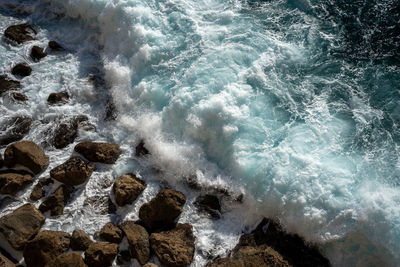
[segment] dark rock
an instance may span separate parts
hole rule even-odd
[[[18,102],[26,102],[28,99],[28,97],[24,94],[18,92],[14,92],[10,94],[11,98],[15,101]]]
[[[93,242],[85,252],[85,262],[88,266],[95,267],[103,267],[110,266],[112,262],[116,256],[118,252],[118,245],[113,243],[103,242]]]
[[[115,214],[117,209],[113,202],[112,201],[109,196],[95,196],[85,199],[83,206],[91,206],[96,213],[101,215],[114,214]]]
[[[4,161],[2,156],[0,152],[0,168],[2,168],[4,164]]]
[[[20,88],[20,82],[8,79],[6,76],[0,75],[0,96],[4,93],[8,91],[12,91],[17,90]]]
[[[31,193],[30,198],[31,200],[35,201],[45,196],[45,192],[43,188],[45,186],[54,183],[53,179],[49,178],[40,178],[38,182],[34,187]]]
[[[55,41],[49,41],[48,44],[49,48],[50,48],[55,51],[60,51],[64,50],[62,46],[58,43]]]
[[[50,171],[50,177],[62,183],[69,185],[79,185],[85,182],[91,175],[94,169],[94,165],[90,163],[87,163],[78,157],[72,157],[62,164],[56,167]]]
[[[13,142],[18,141],[24,137],[25,135],[29,133],[31,127],[32,121],[33,120],[29,117],[25,117],[19,116],[18,117],[14,117],[7,120],[0,128],[0,146],[7,145]]]
[[[130,250],[132,257],[138,259],[139,263],[143,265],[149,260],[150,256],[150,252],[149,235],[145,228],[137,224],[132,221],[127,221],[120,224],[120,228],[122,229],[126,236],[128,241]]]
[[[143,156],[149,154],[150,154],[148,150],[144,145],[145,145],[143,139],[136,147],[136,156]]]
[[[0,266],[3,267],[16,267],[16,265],[10,260],[0,252]]]
[[[65,253],[61,254],[58,256],[53,260],[48,263],[47,263],[45,267],[87,267],[82,257],[79,253],[75,252],[70,252],[72,253]]]
[[[117,256],[117,264],[122,265],[126,262],[129,262],[131,258],[131,255],[129,251],[127,250],[122,250],[121,252],[120,250]]]
[[[194,203],[195,207],[196,205],[199,211],[208,213],[211,216],[216,219],[219,219],[221,215],[221,207],[220,202],[217,196],[206,194],[208,195],[203,195],[198,197]]]
[[[23,254],[27,267],[42,267],[53,260],[54,258],[68,250],[70,243],[70,236],[68,233],[60,231],[54,231],[44,230],[37,234],[37,236],[32,240],[26,243]]]
[[[36,33],[34,29],[28,24],[23,24],[9,26],[5,31],[3,35],[7,38],[19,44],[24,43],[24,42],[34,40],[34,36]]]
[[[32,71],[31,67],[24,63],[20,63],[13,67],[11,72],[13,75],[17,75],[25,77],[30,75]]]
[[[45,218],[40,211],[35,208],[33,204],[25,204],[12,212],[0,218],[0,231],[11,245],[15,249],[20,250],[24,248],[25,243],[37,234],[45,220]]]
[[[71,241],[70,245],[73,250],[85,251],[93,241],[90,239],[89,235],[82,230],[76,229],[75,229],[72,234]]]
[[[50,105],[60,105],[64,104],[68,102],[70,97],[67,91],[61,91],[63,92],[55,93],[51,93],[48,98],[47,101],[49,104]]]
[[[185,196],[180,192],[174,190],[168,189],[163,189],[149,202],[142,205],[139,211],[139,217],[143,222],[149,229],[153,229],[169,227],[171,226],[181,213],[186,200]]]
[[[144,190],[147,186],[145,182],[140,179],[135,176],[137,175],[131,174],[125,174],[117,178],[114,184],[113,189],[114,194],[117,205],[122,206],[128,204],[132,204],[137,198]]]
[[[39,61],[46,56],[48,55],[44,52],[44,49],[38,46],[33,46],[31,52],[30,57],[31,55],[31,58],[35,61]]]
[[[33,182],[33,177],[32,175],[28,173],[24,174],[9,172],[5,173],[0,173],[0,193],[3,194],[15,195],[16,193],[25,188],[25,187]]]
[[[116,119],[118,115],[117,113],[117,109],[116,109],[115,105],[112,100],[108,100],[106,106],[105,116],[104,120],[107,121],[111,121]]]
[[[75,139],[78,135],[78,130],[81,123],[88,121],[88,117],[84,115],[79,115],[68,119],[58,124],[54,132],[54,137],[52,141],[52,144],[58,149],[64,148],[70,144],[74,142]]]
[[[99,234],[100,238],[101,238],[106,241],[111,243],[115,243],[119,244],[121,241],[123,237],[123,234],[121,229],[110,222],[109,222],[104,225]]]
[[[172,230],[158,233],[151,234],[150,239],[151,246],[161,263],[167,266],[185,266],[189,265],[192,261],[194,255],[195,247],[195,243],[194,245],[195,238],[192,230],[192,226],[188,224],[177,224],[176,228]]]
[[[114,144],[99,142],[82,142],[75,146],[74,150],[82,155],[90,161],[111,164],[115,163],[121,153],[121,151],[118,145]]]
[[[43,201],[39,207],[39,210],[44,213],[45,212],[50,210],[51,217],[52,216],[59,216],[63,214],[63,211],[65,206],[70,198],[70,196],[74,189],[73,186],[67,185],[61,185],[61,186],[57,188],[55,192],[54,192],[50,195]]]

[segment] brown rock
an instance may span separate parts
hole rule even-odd
[[[23,24],[9,26],[5,31],[3,35],[7,38],[19,44],[24,43],[24,42],[34,40],[34,36],[36,33],[34,29],[28,24]]]
[[[74,150],[82,155],[90,161],[111,164],[115,163],[121,153],[121,151],[118,145],[114,144],[99,142],[82,142],[75,146]]]
[[[78,157],[72,157],[62,164],[56,167],[50,171],[50,177],[62,183],[69,185],[78,185],[84,183],[91,175],[94,169],[94,164],[87,163]]]
[[[141,267],[157,267],[159,266],[153,263],[146,263],[146,264]]]
[[[111,243],[115,243],[119,244],[121,241],[123,237],[123,235],[122,230],[110,222],[109,222],[105,224],[101,230],[99,236],[104,240]]]
[[[210,216],[216,219],[219,219],[221,215],[221,207],[220,202],[217,196],[208,194],[200,196],[199,196],[194,203],[194,204],[198,209],[199,211],[208,213]]]
[[[45,155],[45,154],[41,147],[40,147],[31,141],[20,141],[8,146],[5,151],[4,156],[5,165],[12,168],[15,164],[19,164],[28,168],[35,174],[38,174],[44,171],[47,167],[49,163],[49,157]]]
[[[72,253],[65,253],[61,254],[55,258],[55,259],[48,263],[47,263],[45,267],[87,267],[82,257],[79,253],[75,252],[70,252]]]
[[[13,75],[17,75],[25,77],[30,75],[32,71],[31,67],[24,63],[20,63],[13,67],[11,72]]]
[[[19,250],[23,249],[25,243],[33,237],[38,233],[40,228],[45,221],[45,217],[31,204],[25,204],[15,210],[11,213],[4,216],[0,218],[0,231],[11,245],[15,249]]]
[[[47,101],[49,104],[50,105],[61,105],[67,103],[69,100],[69,95],[67,91],[61,91],[63,92],[55,93],[51,93],[48,98]]]
[[[103,267],[110,266],[112,262],[116,256],[118,252],[118,245],[113,243],[103,242],[93,242],[85,252],[85,262],[88,266],[95,267]]]
[[[143,156],[149,154],[150,154],[148,150],[144,145],[145,145],[143,139],[136,147],[136,156]]]
[[[52,216],[59,216],[63,214],[63,211],[65,206],[68,202],[70,196],[74,189],[73,186],[67,185],[64,184],[57,188],[55,192],[54,192],[50,195],[43,201],[39,207],[39,210],[44,213],[45,212],[50,210],[51,217]]]
[[[137,224],[132,221],[127,221],[120,224],[121,229],[122,229],[127,237],[131,254],[133,258],[136,258],[141,265],[145,264],[149,260],[150,256],[150,252],[149,235],[145,228]]]
[[[57,256],[68,250],[70,243],[70,236],[68,233],[60,231],[54,231],[44,230],[39,233],[34,239],[26,243],[23,254],[27,267],[42,267],[53,260]]]
[[[195,243],[194,245],[195,238],[192,231],[192,226],[188,224],[177,224],[176,228],[172,230],[158,233],[151,234],[150,239],[151,246],[161,263],[167,266],[184,266],[189,265],[192,261],[194,255],[195,247]]]
[[[43,58],[48,55],[44,52],[44,49],[38,46],[33,46],[31,52],[30,57],[31,55],[31,58],[35,61],[41,61],[39,60]]]
[[[48,45],[52,50],[59,51],[63,50],[63,47],[55,41],[49,41]]]
[[[139,217],[144,223],[148,228],[153,229],[167,227],[174,223],[175,220],[181,213],[186,200],[185,196],[180,192],[174,190],[168,189],[163,189],[149,202],[142,205],[139,211]]]
[[[90,239],[89,235],[84,232],[83,230],[75,229],[72,234],[71,241],[70,245],[73,250],[85,251],[93,241]]]
[[[25,174],[13,172],[11,170],[8,172],[4,173],[0,173],[0,193],[3,194],[7,194],[14,195],[19,191],[23,189],[28,185],[33,182],[33,177],[32,175],[28,173],[23,173]]]
[[[24,137],[25,135],[29,133],[31,127],[32,121],[31,117],[27,117],[17,116],[18,117],[9,118],[11,119],[7,120],[5,124],[0,127],[0,146],[7,145],[13,142],[18,141]]]
[[[0,252],[0,266],[3,267],[16,267],[16,265],[10,260]]]
[[[130,174],[125,174],[117,178],[114,184],[113,189],[114,194],[117,205],[122,206],[128,204],[132,204],[137,198],[144,190],[147,186],[145,182],[138,178],[134,174],[128,173]]]
[[[0,75],[0,96],[4,93],[8,91],[13,91],[19,89],[20,85],[20,82],[8,79],[6,76]]]
[[[52,141],[52,143],[55,147],[59,149],[64,148],[70,144],[74,142],[75,138],[78,136],[78,132],[79,126],[83,123],[88,121],[88,117],[84,115],[80,115],[64,120],[58,124],[54,132],[54,137]]]
[[[30,198],[31,200],[35,201],[41,198],[45,195],[45,192],[43,188],[45,186],[54,183],[53,179],[49,178],[40,178],[38,182],[34,187],[31,193]]]
[[[24,94],[18,92],[14,92],[10,94],[11,97],[14,101],[19,102],[24,102],[28,100],[28,97]]]

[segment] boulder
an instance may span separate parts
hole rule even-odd
[[[28,99],[28,97],[24,94],[18,92],[14,92],[10,94],[11,98],[16,102],[26,102]]]
[[[31,55],[30,53],[31,58],[35,61],[39,61],[46,56],[48,55],[44,52],[44,49],[38,46],[33,46],[31,50]]]
[[[22,141],[11,144],[7,147],[4,154],[4,159],[6,167],[11,167],[17,164],[24,166],[31,170],[34,174],[38,174],[42,172],[46,169],[49,164],[49,158],[44,152],[40,146],[31,141]]]
[[[62,46],[58,43],[55,41],[49,41],[48,44],[49,48],[50,48],[55,51],[60,51],[64,50]]]
[[[5,121],[5,122],[0,128],[0,146],[7,145],[13,142],[15,142],[21,140],[25,135],[29,133],[31,127],[32,121],[31,117],[18,116],[17,117],[13,117]]]
[[[70,198],[70,196],[74,189],[73,186],[67,185],[63,185],[59,186],[56,190],[43,201],[39,207],[39,210],[44,213],[50,210],[51,217],[52,216],[59,216],[63,214],[63,211],[65,206]]]
[[[132,257],[138,259],[139,263],[143,265],[149,260],[150,256],[150,252],[149,235],[145,228],[137,224],[132,221],[127,221],[120,224],[120,228],[122,229],[126,236],[128,241],[130,250]]]
[[[90,161],[103,163],[112,164],[117,160],[121,153],[119,146],[115,144],[106,143],[102,142],[82,142],[75,146],[74,150],[82,155]]]
[[[94,165],[86,162],[81,159],[82,158],[76,157],[72,157],[62,164],[56,167],[50,171],[50,177],[62,183],[69,185],[79,185],[85,182],[91,175],[94,169]]]
[[[198,209],[201,212],[205,212],[209,214],[212,218],[219,219],[221,215],[221,207],[220,202],[218,197],[214,195],[206,194],[207,195],[202,195],[198,197],[194,203],[194,204]]]
[[[23,249],[26,242],[36,235],[39,231],[45,220],[45,218],[40,211],[36,209],[33,205],[29,203],[22,206],[18,208],[12,212],[0,218],[0,231],[11,245],[14,249],[19,250]]]
[[[64,104],[68,102],[70,97],[67,91],[61,91],[63,92],[55,93],[51,93],[48,98],[47,101],[49,105],[60,105]]]
[[[189,265],[192,261],[194,255],[195,247],[195,238],[192,230],[192,226],[188,224],[177,224],[176,228],[172,230],[158,233],[153,233],[150,237],[150,241],[151,247],[154,251],[161,263],[167,266],[172,266],[176,267],[181,266],[185,266]]]
[[[7,38],[19,44],[24,43],[24,42],[34,40],[34,35],[35,37],[36,32],[29,24],[23,23],[25,24],[14,25],[10,26],[5,30],[4,35]]]
[[[103,267],[110,266],[112,262],[116,256],[118,252],[118,245],[113,243],[103,242],[93,242],[85,252],[85,262],[88,266],[95,267]]]
[[[0,266],[3,267],[16,267],[16,265],[10,260],[0,252]]]
[[[4,93],[8,91],[12,91],[16,90],[20,88],[20,82],[12,80],[11,80],[5,76],[4,75],[0,75],[0,96]]]
[[[52,141],[51,141],[55,148],[59,149],[64,148],[70,144],[74,142],[75,139],[78,135],[79,126],[84,122],[88,122],[88,117],[84,115],[79,115],[71,118],[69,118],[58,123],[55,129],[54,134]]]
[[[104,225],[99,234],[100,238],[101,238],[106,241],[111,243],[115,243],[119,244],[122,240],[123,236],[122,230],[118,227],[113,224],[114,223],[109,222]]]
[[[42,267],[51,262],[54,258],[68,250],[70,243],[70,236],[68,233],[60,231],[54,231],[44,230],[37,234],[37,236],[32,240],[26,243],[23,254],[27,267]]]
[[[125,174],[117,178],[115,182],[113,187],[113,191],[117,205],[122,206],[128,204],[132,204],[137,198],[144,190],[147,186],[145,182],[138,178],[134,174],[128,173],[130,174]]]
[[[0,171],[0,193],[3,194],[15,195],[16,193],[25,188],[25,187],[33,182],[33,177],[32,175],[28,173],[24,173],[14,172],[10,170],[2,174]]]
[[[40,178],[38,182],[34,187],[31,193],[30,198],[31,200],[35,201],[41,198],[45,195],[45,192],[43,188],[45,186],[54,183],[53,179],[49,178]]]
[[[24,63],[20,63],[13,67],[11,72],[13,75],[17,75],[25,77],[30,75],[32,71],[31,67]]]
[[[48,263],[47,263],[45,267],[87,267],[80,253],[74,252],[70,252],[72,253],[65,253],[61,254],[58,256],[53,260]]]
[[[174,190],[168,189],[163,189],[149,202],[142,205],[139,211],[139,217],[143,222],[149,229],[153,229],[169,227],[171,226],[181,213],[186,200],[185,196],[180,192]]]
[[[84,207],[90,206],[96,214],[104,215],[111,214],[115,214],[117,209],[113,202],[112,201],[109,196],[105,196],[98,195],[91,197],[90,197],[86,199],[85,200],[83,204]]]
[[[145,145],[143,140],[136,146],[136,150],[135,152],[136,156],[141,157],[139,156],[143,156],[145,155],[150,154],[148,150],[144,145]]]
[[[85,251],[93,241],[92,241],[87,233],[82,230],[78,229],[75,229],[72,234],[71,241],[70,245],[73,250]]]

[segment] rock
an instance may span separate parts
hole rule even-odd
[[[20,63],[13,67],[11,72],[13,75],[17,75],[25,77],[30,75],[32,71],[31,67],[24,63]]]
[[[0,152],[0,168],[2,168],[4,164],[4,161],[2,156]]]
[[[78,157],[72,157],[62,164],[56,167],[50,171],[50,177],[62,183],[69,185],[79,185],[85,182],[91,175],[94,169],[94,164],[87,163]]]
[[[47,101],[49,105],[60,105],[64,104],[68,102],[70,97],[67,91],[61,91],[63,92],[55,93],[51,93],[48,98]]]
[[[15,250],[22,250],[26,242],[36,235],[44,222],[45,218],[40,211],[35,208],[33,204],[25,204],[12,212],[0,218],[0,231]]]
[[[168,189],[163,189],[149,202],[142,205],[139,211],[139,217],[149,229],[154,229],[158,228],[167,227],[173,224],[175,220],[181,213],[186,200],[185,196],[180,192],[174,190]]]
[[[195,238],[192,230],[192,226],[188,224],[177,224],[176,228],[172,230],[158,233],[151,234],[150,239],[151,246],[161,263],[167,266],[185,266],[189,265],[192,261],[194,255],[195,247],[195,243],[194,245]]]
[[[82,155],[90,161],[111,164],[115,163],[121,153],[121,151],[118,145],[114,144],[99,142],[82,142],[75,146],[74,150]]]
[[[72,234],[71,241],[70,245],[73,250],[85,251],[93,241],[90,239],[89,235],[84,232],[83,230],[75,229]]]
[[[131,258],[131,255],[129,251],[127,250],[122,250],[121,252],[120,250],[117,256],[117,263],[118,265],[122,265],[126,262],[129,262]]]
[[[55,41],[49,41],[48,44],[49,48],[50,48],[55,51],[60,51],[64,50],[62,46]]]
[[[210,216],[216,219],[219,219],[221,215],[221,207],[219,199],[216,196],[207,194],[208,195],[203,195],[198,197],[194,203],[194,204],[198,209],[200,211],[208,213]]]
[[[54,192],[50,195],[43,201],[39,207],[39,210],[44,213],[45,212],[50,210],[51,217],[52,216],[59,216],[63,214],[64,207],[68,202],[70,198],[70,196],[74,189],[73,186],[67,185],[64,184],[57,188],[55,192]]]
[[[45,192],[43,188],[45,186],[54,183],[53,179],[49,178],[40,178],[38,182],[34,187],[31,193],[30,198],[31,200],[35,201],[41,198],[45,195]]]
[[[128,173],[130,174],[125,174],[117,178],[115,182],[113,187],[113,191],[117,205],[122,206],[128,204],[132,204],[137,198],[144,190],[147,186],[145,182],[138,178],[134,174]]]
[[[111,243],[115,243],[119,244],[121,241],[123,237],[123,235],[122,230],[110,222],[109,222],[105,224],[101,230],[99,236],[104,240]]]
[[[95,267],[103,267],[110,266],[112,262],[116,256],[118,252],[118,245],[113,243],[103,242],[93,242],[85,252],[85,262],[88,266]]]
[[[31,52],[30,57],[31,55],[31,58],[35,61],[39,61],[46,56],[48,55],[44,52],[44,49],[38,46],[33,46]]]
[[[26,117],[18,116],[8,119],[0,128],[0,146],[7,145],[13,142],[18,141],[24,137],[25,135],[29,133],[31,127],[32,121],[31,117]]]
[[[7,147],[4,154],[4,159],[6,167],[11,167],[15,165],[15,164],[19,164],[26,167],[31,170],[34,174],[38,174],[44,171],[47,167],[49,163],[49,158],[44,152],[38,145],[31,141],[22,141],[11,144]]]
[[[159,266],[153,263],[146,263],[146,264],[141,267],[157,267]]]
[[[120,224],[120,228],[122,229],[126,236],[128,241],[130,250],[132,257],[138,259],[139,263],[143,265],[149,260],[150,256],[150,252],[149,235],[145,228],[137,224],[132,221],[127,221]]]
[[[8,79],[6,76],[0,75],[0,96],[4,93],[8,91],[12,91],[17,90],[20,88],[20,82]]]
[[[112,201],[109,196],[95,196],[85,199],[83,206],[90,206],[92,207],[94,212],[101,215],[114,214],[116,213],[116,207]]]
[[[12,172],[11,170],[5,173],[0,173],[0,193],[3,194],[15,195],[16,193],[25,188],[25,187],[33,182],[33,177],[31,174],[27,173],[24,174]]]
[[[150,154],[148,150],[149,149],[146,149],[144,145],[145,145],[143,139],[136,147],[136,156],[143,156],[149,154]]]
[[[14,92],[10,94],[11,98],[15,101],[18,102],[26,102],[28,99],[28,97],[24,94],[18,92]]]
[[[9,26],[5,31],[3,35],[7,38],[19,44],[24,43],[24,42],[34,40],[34,36],[36,33],[34,29],[28,24],[23,24]]]
[[[61,254],[55,258],[55,259],[48,263],[47,263],[45,267],[87,267],[82,257],[79,253],[75,252],[70,252],[72,253],[65,253]]]
[[[0,252],[0,266],[3,267],[16,267],[16,265]]]
[[[84,115],[78,115],[63,121],[57,125],[57,126],[54,132],[54,137],[52,141],[53,146],[58,149],[64,148],[70,144],[74,142],[75,139],[78,135],[79,126],[84,122],[88,121],[88,117]]]
[[[54,258],[68,250],[70,243],[70,236],[68,233],[60,231],[54,231],[44,230],[37,234],[37,236],[32,240],[26,243],[23,254],[27,267],[42,267],[53,260]]]
[[[104,120],[107,121],[111,121],[116,120],[116,119],[118,116],[118,112],[114,103],[112,100],[113,99],[109,99],[106,104],[105,116]]]

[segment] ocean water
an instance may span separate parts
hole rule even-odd
[[[114,166],[96,164],[96,171],[88,183],[78,189],[61,218],[47,218],[44,228],[71,231],[77,226],[93,234],[106,222],[137,218],[137,212],[141,205],[153,197],[165,182],[186,193],[189,200],[179,221],[193,223],[196,239],[196,254],[192,266],[203,266],[208,258],[226,254],[237,242],[241,232],[251,230],[264,215],[279,220],[287,231],[300,234],[308,241],[317,243],[334,266],[400,266],[400,113],[400,2],[395,0],[342,1],[338,0],[268,0],[264,1],[222,0],[58,0],[20,1],[2,0],[0,4],[0,34],[8,25],[28,21],[38,30],[37,40],[15,47],[2,41],[0,47],[0,73],[7,73],[13,64],[27,60],[33,67],[32,75],[22,80],[22,91],[30,98],[29,105],[17,105],[2,97],[0,123],[16,114],[32,116],[35,121],[27,138],[42,144],[51,159],[50,169],[70,157],[74,144],[60,151],[49,145],[49,133],[62,118],[79,114],[87,115],[97,131],[81,130],[75,143],[83,140],[108,141],[120,144],[124,154]],[[83,206],[85,199],[109,194],[113,179],[127,171],[138,173],[149,185],[143,195],[131,206],[120,209],[112,216],[98,214],[95,208]],[[199,193],[188,189],[182,181],[195,175],[201,184],[226,188],[234,195],[244,194],[243,204],[227,199],[223,201],[223,217],[214,222],[197,213],[192,203]],[[52,53],[39,63],[29,60],[29,50],[33,43],[45,47],[49,40],[56,40],[66,48],[65,52]],[[73,97],[67,106],[50,107],[45,103],[49,92],[68,90]],[[29,188],[0,209],[1,216],[29,199]],[[153,155],[144,159],[135,157],[135,147],[142,138]],[[104,121],[108,101],[113,101],[117,111],[115,120]],[[87,77],[102,77],[93,82]]]

